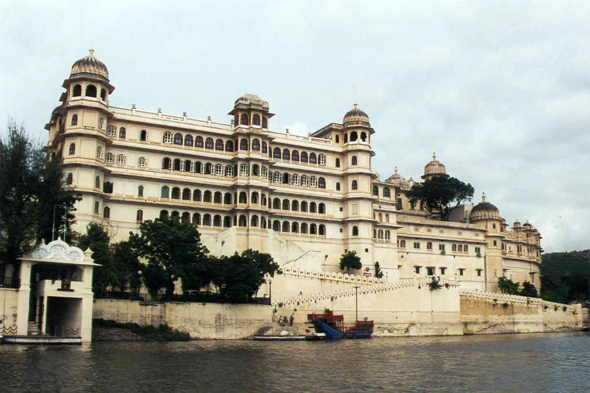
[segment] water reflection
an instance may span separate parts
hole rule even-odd
[[[1,391],[134,391],[279,392],[320,391],[324,392],[393,391],[586,391],[590,390],[590,335],[579,334],[474,336],[417,338],[376,338],[371,340],[322,342],[195,341],[186,343],[97,343],[80,347],[46,347],[0,346]]]

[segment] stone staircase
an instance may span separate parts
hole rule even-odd
[[[39,330],[39,325],[38,323],[33,321],[30,321],[28,322],[27,335],[37,335],[41,334]]]

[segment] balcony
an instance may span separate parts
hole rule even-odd
[[[20,279],[17,277],[4,277],[0,278],[0,288],[20,289]]]

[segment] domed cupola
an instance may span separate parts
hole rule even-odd
[[[405,190],[410,189],[410,186],[408,181],[402,176],[398,173],[398,169],[399,168],[395,167],[394,174],[388,178],[387,178],[385,182],[391,184],[400,188],[401,189]]]
[[[344,115],[343,122],[343,126],[359,126],[370,127],[369,117],[366,112],[358,108],[358,104],[355,103],[353,108]]]
[[[269,112],[269,103],[258,96],[253,94],[244,94],[235,101],[233,109],[227,114],[234,116],[234,127],[241,126],[268,129],[269,119],[275,115]]]
[[[489,220],[496,220],[501,221],[502,217],[500,216],[499,209],[494,205],[486,201],[485,192],[482,196],[482,202],[478,204],[471,210],[470,217],[470,222],[475,222]]]
[[[424,174],[421,179],[427,180],[434,176],[447,176],[446,169],[445,165],[438,161],[436,157],[436,153],[433,153],[433,159],[425,166],[424,170]]]
[[[108,70],[105,64],[99,60],[94,56],[94,50],[90,48],[89,55],[75,62],[72,67],[71,72],[70,78],[83,77],[92,77],[102,79],[107,82],[109,82],[109,75]]]
[[[521,229],[522,227],[521,223],[520,223],[517,218],[517,220],[513,223],[513,229]]]

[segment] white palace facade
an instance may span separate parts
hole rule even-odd
[[[529,281],[540,287],[540,233],[529,224],[514,223],[510,230],[496,207],[485,200],[475,206],[465,205],[454,211],[451,221],[433,220],[428,212],[410,204],[405,195],[414,181],[395,173],[384,182],[372,169],[373,150],[370,143],[374,133],[368,115],[356,106],[345,114],[342,123],[331,123],[308,136],[272,131],[269,103],[255,95],[247,94],[237,99],[229,113],[232,122],[222,123],[166,114],[112,106],[109,101],[114,88],[110,83],[107,67],[91,53],[73,64],[70,77],[62,83],[65,90],[45,129],[49,131],[48,152],[62,159],[67,184],[82,195],[76,211],[76,232],[85,233],[86,224],[93,222],[104,224],[120,240],[126,239],[130,231],[137,231],[141,222],[169,215],[198,226],[204,243],[212,253],[228,255],[251,248],[270,253],[283,267],[337,273],[341,254],[353,249],[361,258],[364,268],[356,274],[371,275],[377,261],[390,281],[437,276],[457,280],[468,289],[496,291],[498,277],[507,276],[518,282]],[[446,176],[446,168],[435,157],[426,165],[423,179],[433,176]]]

